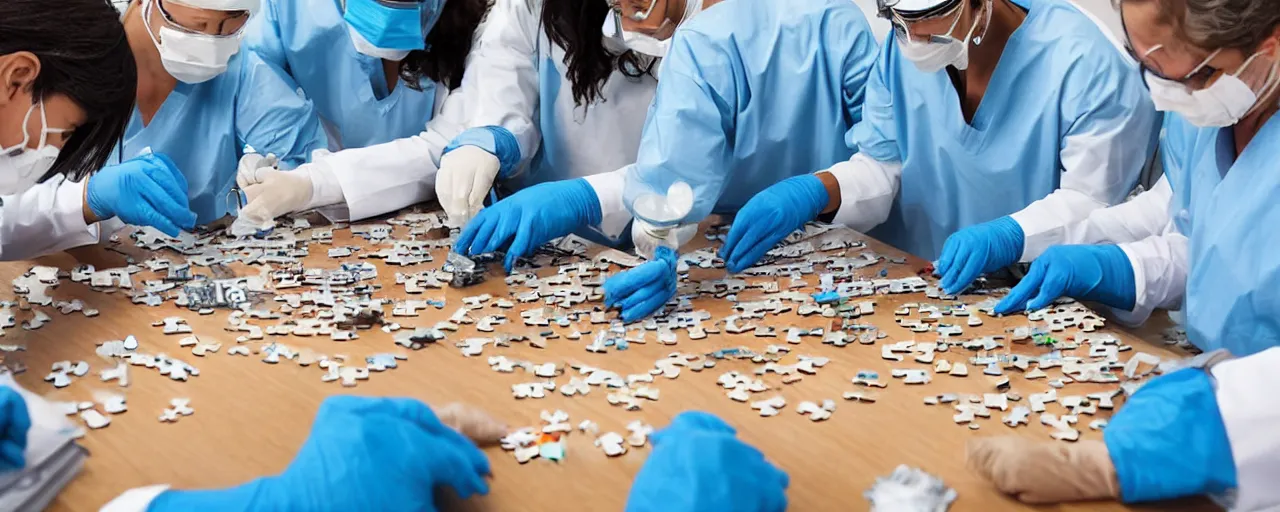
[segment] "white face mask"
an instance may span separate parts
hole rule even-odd
[[[670,38],[661,40],[645,34],[631,31],[621,30],[621,42],[628,49],[642,54],[660,58],[664,57],[670,45]],[[703,0],[685,0],[685,11],[680,21],[681,25],[689,20],[703,9]],[[610,20],[606,20],[606,34],[613,31],[609,26],[611,24]],[[671,23],[671,19],[666,19],[663,24]],[[656,5],[656,1],[650,5],[650,10]],[[617,11],[612,11],[612,16],[617,16]],[[618,23],[617,27],[622,26]]]
[[[911,61],[924,73],[936,73],[950,65],[960,70],[968,69],[969,44],[972,39],[975,44],[981,44],[981,38],[972,38],[979,21],[976,17],[963,40],[956,40],[950,36],[961,18],[958,14],[956,20],[944,36],[935,37],[943,41],[931,42],[918,42],[913,40],[909,34],[898,36],[899,48],[904,57]],[[991,6],[987,4],[984,34],[990,21]]]
[[[170,75],[183,83],[196,84],[208,81],[226,71],[230,59],[238,52],[241,40],[240,34],[229,36],[214,36],[184,32],[167,26],[162,26],[159,31],[159,41],[151,31],[150,18],[151,9],[158,0],[153,0],[146,3],[141,15],[148,32],[159,51],[163,66]]]
[[[1145,75],[1156,110],[1175,112],[1191,124],[1201,127],[1223,127],[1232,126],[1255,109],[1259,98],[1269,95],[1280,83],[1280,63],[1274,64],[1257,92],[1238,77],[1260,54],[1253,54],[1234,74],[1224,75],[1203,89],[1193,91],[1181,83],[1161,78],[1148,71]],[[1214,56],[1216,51],[1206,61]]]
[[[47,144],[48,133],[66,133],[67,129],[52,129],[48,127],[45,109],[42,101],[38,105],[40,112],[42,129],[37,149],[31,149],[27,147],[31,137],[27,130],[28,123],[37,106],[33,104],[25,115],[22,125],[24,139],[18,144],[9,148],[0,148],[0,195],[10,195],[23,192],[35,184],[54,164],[60,153],[59,148]]]
[[[356,51],[361,54],[371,57],[391,61],[400,61],[406,58],[411,51],[409,50],[398,50],[378,48],[372,44],[351,26],[348,26],[349,35]]]

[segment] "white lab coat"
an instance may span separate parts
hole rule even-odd
[[[130,489],[100,508],[100,512],[145,512],[149,507],[152,501],[162,493],[170,488],[168,485],[155,485],[145,487]]]
[[[522,163],[508,185],[518,189],[540,183],[585,177],[597,194],[604,214],[599,229],[608,236],[615,237],[626,225],[631,216],[622,205],[622,174],[617,171],[635,162],[647,112],[655,92],[657,80],[648,75],[633,79],[615,70],[602,87],[600,100],[583,107],[575,104],[564,58],[564,50],[550,41],[540,21],[542,0],[507,0],[494,5],[476,57],[477,65],[464,76],[464,89],[470,82],[483,83],[484,87],[477,86],[470,126],[500,126],[511,132],[520,146]]]
[[[1216,396],[1220,413],[1226,428],[1237,473],[1237,485],[1234,511],[1280,511],[1280,443],[1280,435],[1276,435],[1276,427],[1280,422],[1280,395],[1274,391],[1280,388],[1280,373],[1274,370],[1280,363],[1280,346],[1246,357],[1224,361],[1212,367],[1211,372],[1217,383]]]
[[[70,181],[59,175],[17,194],[0,197],[3,205],[0,209],[0,261],[11,261],[28,259],[78,246],[97,243],[99,238],[99,227],[95,224],[86,224],[83,215],[83,208],[86,180],[79,182]]]

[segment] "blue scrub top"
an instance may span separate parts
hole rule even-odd
[[[1173,155],[1177,168],[1165,170],[1174,192],[1172,215],[1180,231],[1189,237],[1189,269],[1185,299],[1186,325],[1189,340],[1204,351],[1226,348],[1239,357],[1249,355],[1280,344],[1280,257],[1280,209],[1275,198],[1280,197],[1280,115],[1269,119],[1237,158],[1233,128],[1198,128],[1170,113],[1167,117],[1161,149]]]
[[[1123,55],[1092,20],[1066,0],[1016,0],[1030,12],[1009,39],[971,122],[966,122],[957,91],[946,72],[924,73],[900,53],[896,37],[887,38],[868,84],[862,122],[850,133],[849,143],[875,160],[903,164],[900,188],[887,220],[868,234],[929,261],[937,258],[947,237],[962,228],[1012,214],[1058,189],[1064,168],[1060,153],[1071,136],[1110,138],[1112,146],[1138,152],[1155,148],[1156,128],[1116,134],[1116,128],[1139,109],[1152,110],[1151,101],[1135,65]],[[1109,188],[1114,191],[1108,203],[1119,202],[1137,181],[1143,161],[1139,157],[1132,169],[1122,170],[1127,182]]]
[[[437,83],[423,79],[421,92],[410,88],[402,81],[389,93],[381,59],[361,54],[354,49],[339,0],[264,0],[262,12],[247,27],[246,47],[290,77],[315,104],[329,138],[330,150],[365,147],[416,135],[425,130],[426,124],[433,118]]]
[[[307,162],[312,151],[326,148],[326,140],[312,104],[298,96],[283,76],[252,54],[242,51],[229,62],[227,71],[208,81],[198,84],[179,83],[166,99],[149,124],[144,127],[141,114],[136,108],[127,126],[123,142],[113,153],[110,163],[118,163],[148,152],[163,153],[172,159],[187,179],[189,187],[190,207],[197,215],[197,224],[208,224],[229,213],[227,195],[234,184],[239,161],[246,145],[263,154],[274,153],[284,168],[292,168]]]
[[[861,117],[864,87],[876,57],[877,45],[862,11],[849,0],[737,0],[715,4],[678,28],[660,70],[658,89],[646,121],[637,161],[626,173],[625,204],[629,207],[637,196],[649,192],[664,193],[676,179],[693,186],[695,200],[693,209],[683,222],[697,222],[712,213],[736,213],[753,195],[788,177],[820,171],[851,157],[854,152],[842,139]]]

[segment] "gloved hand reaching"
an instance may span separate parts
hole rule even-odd
[[[242,167],[236,181],[245,193],[247,204],[237,213],[238,221],[259,229],[271,226],[277,217],[293,212],[305,210],[309,207],[314,195],[314,184],[308,164],[291,171],[281,171],[270,167],[247,169]]]
[[[1010,217],[1006,216],[992,221],[968,227],[953,234],[946,239],[940,257],[935,265],[937,275],[941,276],[941,284],[944,291],[951,296],[960,293],[982,274],[994,271],[1016,263],[1022,255],[1025,241],[1025,235],[1019,224]]]
[[[10,387],[0,387],[0,473],[25,467],[25,453],[28,432],[31,427],[31,419],[24,399],[16,390]]]
[[[817,218],[829,201],[828,194],[822,181],[815,175],[803,175],[789,178],[773,185],[752,197],[737,214],[719,254],[726,264],[726,269],[733,274],[751,267],[780,241],[807,222]]]
[[[461,227],[477,215],[483,207],[483,202],[499,172],[501,163],[498,158],[484,149],[473,145],[462,145],[445,154],[442,158],[436,178],[436,194],[448,217],[449,225],[453,227]]]
[[[1083,441],[1073,444],[1034,441],[1018,436],[991,437],[971,440],[966,448],[968,465],[993,482],[998,489],[1026,503],[1053,503],[1110,498],[1132,503],[1220,493],[1236,486],[1236,470],[1230,444],[1209,376],[1203,369],[1193,368],[1181,370],[1156,378],[1138,390],[1114,416],[1104,431],[1104,441]]]
[[[786,490],[789,484],[789,476],[768,462],[761,452],[736,438],[734,429],[715,416],[702,412],[685,412],[675,417],[669,426],[652,436],[653,450],[636,477],[630,492],[626,508],[627,512],[688,512],[712,510],[731,510],[737,512],[772,512],[785,510],[787,505]]]
[[[197,217],[189,208],[188,185],[185,178],[172,161],[166,155],[153,153],[140,156],[117,165],[106,167],[88,178],[85,201],[94,217],[85,221],[95,222],[115,217],[128,224],[153,227],[172,237],[178,236],[182,230],[194,228]]]
[[[508,244],[504,266],[508,274],[512,271],[518,259],[532,253],[536,248],[553,239],[570,234],[577,228],[599,223],[602,215],[599,200],[584,178],[539,184],[525,189],[481,211],[462,231],[453,249],[460,254],[471,256],[498,251]]]
[[[476,494],[488,494],[488,485],[484,477],[490,472],[488,459],[472,442],[442,423],[426,405],[414,399],[335,396],[327,398],[320,408],[309,437],[292,463],[278,476],[260,478],[231,489],[200,491],[165,491],[151,503],[150,511],[227,510],[265,509],[270,510],[397,510],[436,511],[433,493],[440,488],[450,488],[464,499]]]
[[[1097,301],[1114,308],[1130,310],[1134,307],[1136,292],[1135,279],[1132,266],[1123,250],[1114,245],[1066,245],[1051,247],[1034,261],[1028,273],[995,308],[996,314],[1005,314],[1022,309],[1033,310],[1047,307],[1060,296],[1069,296],[1077,299]]]
[[[674,250],[665,246],[655,248],[654,259],[639,266],[610,277],[604,283],[605,304],[607,308],[621,307],[623,321],[628,323],[633,322],[653,314],[675,295],[678,283],[677,264],[677,256]]]

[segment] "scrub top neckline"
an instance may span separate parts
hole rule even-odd
[[[1025,5],[1015,1],[1015,5],[1027,9],[1026,15],[1020,24],[1010,35],[993,70],[982,98],[974,112],[972,121],[966,121],[959,91],[946,73],[938,73],[953,93],[954,115],[966,142],[981,142],[987,133],[989,112],[990,108],[988,98],[994,93],[1011,90],[1012,86],[1007,83],[1006,58],[1009,48],[1022,43],[1023,36],[1027,31],[1028,20],[1036,13],[1038,4]]]
[[[395,89],[390,89],[388,94],[380,100],[374,90],[379,87],[385,91],[389,90],[382,64],[382,59],[362,54],[355,50],[353,44],[347,43],[345,51],[352,53],[365,71],[368,78],[361,86],[356,88],[361,100],[368,104],[374,104],[380,113],[384,115],[398,104],[400,97],[404,94],[403,89],[409,88],[402,76]]]
[[[163,124],[162,119],[182,110],[188,99],[190,90],[195,86],[184,82],[178,82],[174,89],[169,94],[153,116],[150,123],[144,124],[140,108],[135,105],[129,123],[129,127],[136,127],[136,131],[127,129],[118,156],[119,164],[133,157],[125,157],[124,148],[129,146],[139,137],[145,134],[149,128],[156,125],[158,120]]]

